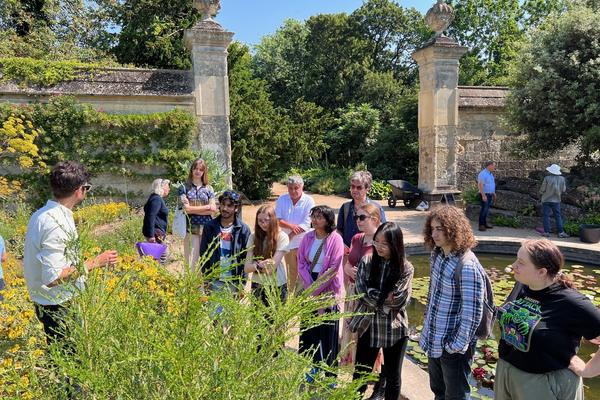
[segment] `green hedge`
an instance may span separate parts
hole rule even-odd
[[[73,97],[57,96],[50,99],[48,103],[42,103],[19,105],[5,103],[0,105],[0,124],[11,115],[18,115],[33,122],[34,128],[40,132],[36,141],[42,159],[49,167],[62,160],[76,160],[85,164],[94,175],[106,173],[132,177],[141,176],[147,177],[149,170],[159,167],[165,170],[164,176],[176,181],[186,175],[185,162],[194,157],[191,146],[197,120],[190,113],[177,109],[162,113],[142,114],[110,114],[96,110],[87,104],[78,103]],[[45,174],[35,173],[21,178],[29,181],[31,188],[42,188],[48,185],[38,183],[45,178]],[[39,193],[37,197],[43,197],[47,194]]]

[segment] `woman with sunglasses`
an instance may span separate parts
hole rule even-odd
[[[257,211],[256,215],[254,233],[249,238],[247,247],[248,247],[244,271],[247,274],[252,273],[252,288],[255,295],[261,299],[266,306],[268,304],[265,286],[270,285],[276,286],[279,290],[282,302],[285,298],[287,293],[287,282],[286,270],[283,259],[286,252],[289,241],[288,235],[284,231],[279,228],[278,220],[275,212],[275,208],[271,205],[263,205]]]
[[[179,196],[182,202],[184,210],[188,217],[187,222],[187,232],[184,242],[184,260],[193,271],[200,255],[199,249],[201,241],[204,225],[211,221],[216,209],[215,192],[209,184],[208,169],[206,162],[201,157],[192,162],[186,183],[179,188]]]
[[[344,273],[346,292],[348,296],[355,295],[355,281],[358,264],[363,257],[368,254],[372,254],[373,248],[373,238],[375,233],[381,222],[381,211],[379,207],[372,203],[366,203],[359,207],[353,219],[357,225],[360,232],[355,235],[352,239],[349,253],[346,261],[344,265]],[[345,352],[339,361],[343,365],[350,365],[354,364],[357,336],[348,329],[347,323],[342,326],[342,342],[341,349]],[[385,378],[382,374],[373,391],[373,396],[382,395],[385,388]],[[352,311],[355,307],[355,300],[350,300],[345,303],[344,308],[345,311]],[[374,370],[379,373],[381,366],[382,358],[380,353],[375,364]]]
[[[342,292],[343,282],[343,273],[342,262],[344,254],[344,246],[342,238],[335,230],[335,215],[333,209],[327,206],[314,206],[310,212],[311,222],[314,230],[307,233],[302,240],[298,252],[298,273],[306,290],[316,281],[322,279],[321,285],[314,290],[313,295],[328,294],[339,298]],[[339,342],[339,324],[337,319],[303,331],[300,336],[300,352],[315,350],[313,358],[315,363],[325,361],[329,366],[333,365],[337,357]],[[339,307],[335,306],[320,312],[337,312]]]
[[[413,266],[406,260],[401,227],[390,221],[380,226],[375,233],[373,240],[374,250],[372,254],[364,256],[359,264],[356,276],[356,292],[364,296],[358,300],[354,311],[363,314],[352,317],[349,323],[350,330],[357,333],[359,337],[357,344],[354,379],[371,370],[380,350],[384,351],[386,381],[384,400],[396,400],[400,397],[402,363],[405,355],[408,338],[408,322],[406,307],[410,299],[412,278],[414,273]],[[361,392],[365,390],[363,385]]]
[[[339,211],[338,216],[336,229],[342,236],[344,242],[346,254],[348,254],[351,244],[352,237],[360,231],[353,217],[357,214],[358,209],[364,204],[371,203],[380,208],[380,218],[381,222],[386,222],[385,214],[381,205],[373,201],[367,197],[372,181],[372,176],[370,172],[366,171],[355,171],[350,179],[350,192],[352,200],[343,204]]]

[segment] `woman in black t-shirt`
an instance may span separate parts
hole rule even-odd
[[[531,240],[523,243],[517,254],[517,259],[513,265],[514,277],[518,283],[505,304],[499,308],[498,318],[501,329],[501,338],[499,346],[500,359],[497,366],[494,388],[496,400],[564,399],[583,399],[581,378],[568,369],[571,358],[578,352],[581,338],[592,339],[600,336],[600,310],[594,306],[588,298],[572,288],[572,283],[561,271],[564,262],[564,258],[557,246],[548,240]]]

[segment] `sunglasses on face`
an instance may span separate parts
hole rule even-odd
[[[362,215],[354,215],[353,218],[355,222],[360,221],[364,221],[371,217],[368,215],[364,215],[364,214]]]
[[[91,190],[92,186],[92,185],[87,183],[81,186],[86,192]]]

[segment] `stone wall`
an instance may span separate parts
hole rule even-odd
[[[561,152],[553,158],[543,159],[520,159],[511,154],[511,145],[514,139],[510,137],[502,125],[501,120],[504,104],[504,99],[508,93],[508,89],[501,87],[459,87],[459,120],[456,135],[456,157],[457,185],[460,191],[476,185],[477,174],[481,171],[486,160],[496,161],[497,170],[496,174],[497,179],[508,177],[528,178],[530,172],[543,170],[552,163],[558,163],[561,167],[568,168],[575,165],[576,149],[571,148]]]

